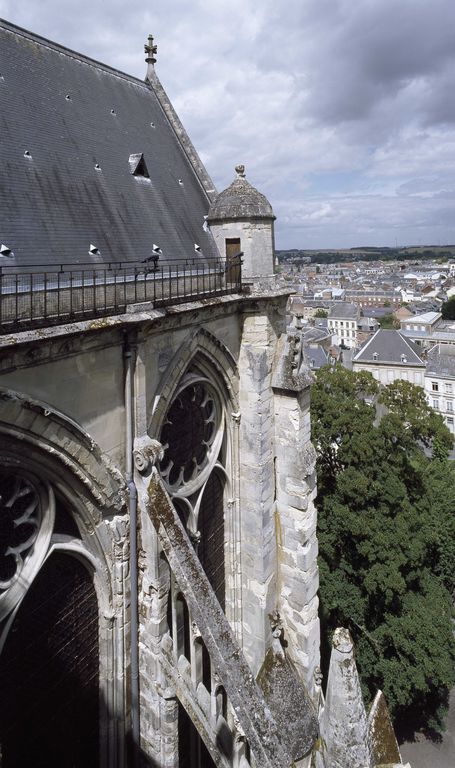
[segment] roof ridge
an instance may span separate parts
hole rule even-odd
[[[124,72],[72,49],[66,47],[56,42],[30,31],[4,19],[0,18],[0,27],[2,27],[7,31],[18,34],[23,37],[30,39],[43,46],[61,53],[67,56],[105,71],[122,79],[133,81],[135,83],[141,85],[146,89],[150,89],[150,85],[143,80],[139,78]]]
[[[382,329],[378,328],[376,331],[370,339],[366,342],[364,346],[360,348],[358,352],[355,355],[353,359],[354,360],[362,353],[366,351],[367,348],[376,336]]]
[[[162,111],[182,148],[198,181],[210,203],[217,197],[217,191],[215,185],[182,123],[158,76],[153,68],[151,73],[147,75],[145,83],[154,93]]]
[[[403,340],[409,348],[414,355],[420,359],[422,359],[415,349],[414,350],[409,341],[406,337],[402,335],[400,331],[397,331]]]

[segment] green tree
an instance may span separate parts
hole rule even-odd
[[[388,313],[379,319],[379,324],[382,329],[395,329],[399,328],[400,324],[396,319],[392,313]]]
[[[328,312],[325,310],[321,308],[318,308],[315,313],[314,316],[314,317],[319,318],[327,318],[328,316]]]
[[[352,373],[339,367],[319,370],[312,392],[312,434],[317,453],[321,619],[326,636],[338,625],[348,625],[356,641],[358,666],[366,695],[374,695],[377,688],[382,688],[397,721],[410,716],[417,727],[420,717],[427,723],[440,724],[445,696],[454,682],[455,647],[453,638],[451,598],[455,584],[455,476],[453,465],[444,458],[451,441],[450,436],[440,417],[429,408],[420,389],[406,382],[395,382],[378,393],[378,385],[368,373]],[[422,446],[432,447],[441,446],[432,460],[424,454]],[[376,399],[385,413],[379,421]]]
[[[455,320],[455,296],[451,296],[447,301],[443,303],[441,308],[442,318],[450,320]]]

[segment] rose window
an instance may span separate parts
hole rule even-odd
[[[39,494],[31,483],[20,475],[5,473],[0,478],[0,592],[8,589],[14,580],[21,572],[25,559],[30,552],[38,536],[41,522],[41,508]]]
[[[184,486],[193,487],[196,481],[206,474],[204,470],[210,466],[216,458],[220,447],[221,438],[219,410],[216,397],[204,381],[197,381],[184,387],[176,396],[167,413],[160,439],[164,448],[164,456],[160,464],[161,475],[169,488],[174,489]]]

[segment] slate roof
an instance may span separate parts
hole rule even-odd
[[[312,346],[311,347],[305,346],[305,354],[307,359],[307,363],[312,370],[317,370],[324,366],[328,364],[328,355],[321,345]]]
[[[353,362],[372,363],[382,364],[387,363],[397,365],[404,365],[425,367],[425,363],[422,360],[419,353],[419,347],[396,330],[391,330],[379,329],[365,344],[353,358]],[[378,355],[377,359],[373,358],[374,353]],[[402,355],[406,358],[406,363],[402,359]]]
[[[441,314],[438,312],[429,311],[412,317],[412,324],[431,324],[441,317]],[[410,319],[406,318],[405,322]]]
[[[203,228],[210,201],[201,178],[165,112],[162,98],[150,84],[124,74],[0,20],[0,241],[13,251],[15,259],[1,257],[1,262],[10,265],[90,262],[89,247],[93,243],[99,250],[96,261],[136,261],[150,257],[154,243],[162,250],[160,261],[218,255],[213,238]],[[142,155],[149,177],[135,177],[131,171],[138,158],[129,159],[133,155]],[[195,243],[201,247],[201,254],[195,250]]]
[[[345,302],[335,302],[332,306],[329,312],[329,319],[347,319],[356,320],[359,314],[359,310],[356,304]]]
[[[428,351],[426,374],[427,375],[443,378],[455,378],[455,345],[448,345],[450,344],[439,345],[439,344]]]
[[[247,178],[241,177],[237,177],[228,188],[221,192],[210,207],[208,218],[208,223],[213,223],[223,221],[259,219],[273,220],[276,218],[273,212],[272,207],[267,198],[248,182]]]
[[[302,330],[302,338],[305,344],[314,343],[330,338],[330,334],[326,328],[316,327],[310,327],[305,330]]]

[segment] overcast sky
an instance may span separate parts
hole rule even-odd
[[[0,0],[1,17],[138,77],[145,77],[143,45],[150,31],[158,45],[157,72],[219,191],[233,181],[235,164],[245,163],[248,179],[269,197],[277,216],[277,248],[307,248],[366,245],[443,244],[455,242],[455,0],[170,0]]]

